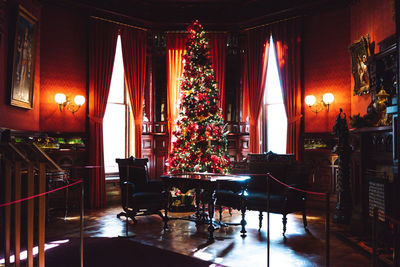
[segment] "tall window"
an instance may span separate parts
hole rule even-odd
[[[104,150],[105,172],[107,176],[114,173],[118,173],[118,166],[115,160],[117,158],[124,158],[128,156],[129,126],[128,120],[129,118],[129,107],[127,97],[127,93],[124,84],[124,70],[120,36],[118,36],[113,70],[110,88],[105,115],[103,121],[103,138]]]
[[[260,129],[261,133],[260,151],[266,152],[270,151],[281,154],[286,154],[287,118],[282,95],[282,89],[280,81],[274,44],[272,36],[271,35],[268,57],[268,65],[262,112],[260,123],[261,125]]]

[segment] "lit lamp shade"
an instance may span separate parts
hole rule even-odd
[[[55,96],[55,102],[59,104],[60,105],[66,102],[66,95],[62,93],[57,93]]]
[[[85,102],[85,97],[81,95],[77,95],[76,97],[75,95],[74,101],[76,105],[80,106],[84,104]]]
[[[305,97],[305,103],[309,106],[311,107],[312,106],[315,104],[316,100],[315,96],[311,95],[309,95]]]
[[[334,102],[334,97],[332,93],[327,93],[323,95],[323,102],[327,105],[332,104],[333,100]]]

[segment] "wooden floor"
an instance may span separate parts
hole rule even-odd
[[[249,211],[246,215],[248,236],[243,239],[240,235],[240,227],[236,226],[224,227],[215,232],[216,239],[213,243],[207,242],[207,226],[201,226],[197,229],[194,222],[178,220],[169,221],[169,230],[164,232],[162,220],[157,215],[138,217],[138,223],[134,225],[130,223],[128,227],[128,235],[135,234],[134,239],[143,243],[228,266],[267,266],[267,255],[266,216],[264,216],[264,226],[259,233],[258,228],[258,213]],[[308,231],[304,230],[300,214],[292,214],[288,216],[286,239],[282,237],[282,216],[277,214],[271,214],[271,237],[270,260],[271,266],[325,266],[325,241],[323,212],[310,211],[308,218]],[[114,237],[125,234],[126,224],[124,220],[115,216],[122,210],[118,204],[114,204],[105,209],[86,211],[85,216],[85,237]],[[331,234],[331,266],[371,266],[369,258],[359,250]],[[74,237],[79,237],[79,214],[76,210],[65,219],[55,217],[48,223],[46,236],[46,240],[64,239]],[[231,217],[226,209],[223,213],[223,221],[240,222],[240,215],[236,210]],[[170,213],[171,216],[181,216],[181,213]]]

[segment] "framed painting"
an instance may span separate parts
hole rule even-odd
[[[34,83],[35,64],[37,35],[37,19],[20,5],[19,5],[16,23],[16,28],[14,44],[13,66],[10,99],[10,104],[21,108],[32,109],[33,105]]]
[[[369,36],[368,35],[361,37],[361,39],[352,44],[349,48],[352,60],[352,72],[354,80],[354,84],[353,95],[362,95],[370,93],[370,89],[369,76],[367,65],[367,60],[370,55],[370,49]]]

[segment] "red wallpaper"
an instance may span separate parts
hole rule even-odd
[[[86,126],[86,118],[87,96],[86,91],[87,69],[87,21],[86,16],[79,11],[63,7],[45,6],[42,12],[42,28],[41,83],[42,92],[40,100],[40,131],[79,132],[85,132]],[[86,101],[79,111],[74,114],[68,111],[61,112],[54,100],[55,93],[63,93],[72,97],[79,94],[85,96]]]
[[[393,0],[362,0],[357,2],[351,6],[350,10],[351,20],[350,43],[352,43],[360,39],[360,37],[369,34],[371,41],[375,41],[375,52],[379,52],[378,43],[391,35],[395,34],[395,23],[393,18],[394,14],[393,9]],[[352,114],[356,114],[361,113],[361,115],[365,114],[368,106],[371,100],[370,95],[360,96],[354,96],[351,92],[351,108]],[[353,90],[354,82],[353,78],[351,78],[351,90]]]
[[[317,114],[311,112],[306,105],[304,109],[305,127],[305,132],[331,132],[335,122],[336,117],[339,112],[339,108],[342,108],[346,114],[350,114],[351,109],[350,100],[350,84],[351,64],[348,49],[350,33],[350,15],[349,8],[345,8],[318,14],[306,19],[304,37],[304,80],[305,96],[311,94],[320,99],[324,93],[330,92],[334,95],[335,99],[328,113],[325,109]]]
[[[6,15],[4,23],[5,32],[0,43],[0,122],[0,127],[22,130],[36,131],[39,130],[39,112],[40,94],[41,90],[40,85],[40,69],[41,65],[40,58],[40,48],[41,44],[40,37],[40,28],[38,32],[38,38],[35,69],[33,109],[29,110],[11,106],[9,104],[8,93],[10,89],[8,82],[8,68],[7,61],[12,59],[13,55],[12,48],[9,55],[9,46],[14,46],[14,42],[9,35],[8,30],[9,26],[16,23],[14,19],[10,18],[9,14],[12,13],[13,9],[17,7],[18,3],[20,4],[38,19],[40,26],[41,11],[37,4],[37,1],[23,0],[18,2],[14,1],[6,1]]]

